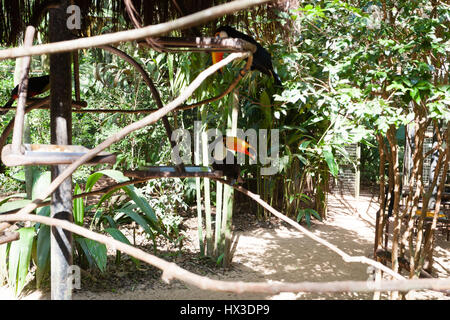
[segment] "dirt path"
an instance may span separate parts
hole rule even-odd
[[[224,271],[212,268],[201,268],[188,258],[182,258],[178,261],[182,266],[200,274],[223,280],[264,281],[270,280],[291,282],[312,281],[367,280],[369,276],[366,265],[355,263],[346,263],[336,254],[290,227],[276,221],[268,227],[256,225],[248,229],[235,231],[236,246],[231,270]],[[220,293],[201,290],[176,281],[168,285],[159,280],[158,274],[153,271],[153,275],[149,278],[145,276],[134,280],[133,284],[118,289],[112,284],[101,290],[88,288],[74,291],[73,299],[161,299],[165,300],[182,299],[220,300],[233,299],[371,299],[373,294],[365,293],[312,294],[302,294],[284,293],[273,296],[258,294],[242,294]],[[375,199],[368,195],[360,197],[359,201],[355,201],[351,196],[331,195],[329,201],[329,218],[324,224],[315,220],[312,229],[314,233],[326,239],[351,255],[371,256],[373,248],[373,230],[375,213],[377,209]],[[436,268],[440,277],[449,277],[450,262],[450,242],[445,241],[445,237],[439,234],[436,247],[437,259]],[[191,218],[186,221],[188,229],[187,233],[192,251],[191,257],[195,256],[197,240],[196,235],[196,218]],[[426,291],[417,294],[417,299],[450,299],[445,294]],[[24,298],[35,299],[48,299],[48,293],[35,292]]]

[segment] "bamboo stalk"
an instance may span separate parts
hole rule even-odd
[[[221,232],[222,212],[223,194],[224,196],[223,188],[223,184],[220,182],[216,181],[216,205],[215,226],[214,248],[214,254],[216,257],[220,256],[219,250],[221,241]]]
[[[257,194],[261,194],[261,181],[262,177],[261,174],[261,170],[259,166],[257,168],[256,183],[257,181]],[[259,205],[257,208],[257,216],[258,220],[262,220],[263,216],[262,217],[263,211],[263,210]]]
[[[232,222],[234,199],[234,190],[228,186],[229,190],[226,192],[229,194],[227,198],[225,198],[224,202],[228,202],[227,205],[227,210],[224,210],[224,214],[228,217],[225,225],[224,223],[225,230],[224,234],[225,240],[224,257],[223,261],[224,267],[228,267],[231,262],[231,249],[232,227]],[[237,136],[237,127],[239,111],[239,101],[238,90],[234,89],[231,94],[230,99],[230,103],[231,117],[228,117],[228,126],[231,127],[230,134],[231,132],[231,136]]]
[[[200,255],[203,256],[205,255],[205,251],[203,235],[203,224],[202,211],[201,188],[201,180],[199,176],[195,178],[196,185],[196,189],[197,211],[197,223],[198,231],[199,245]],[[200,160],[200,142],[201,136],[199,128],[195,128],[194,133],[195,137],[194,138],[195,147],[194,145],[194,161],[195,165],[200,165],[201,161]],[[201,111],[197,110],[197,117],[200,112]]]
[[[205,216],[205,226],[206,248],[206,253],[210,258],[213,254],[213,237],[212,230],[211,207],[211,195],[210,180],[207,178],[203,178],[204,188],[204,194]],[[209,166],[208,144],[208,140],[205,127],[205,131],[202,130],[201,134],[202,144],[202,161],[204,166]],[[202,126],[203,127],[206,126],[207,120],[207,110],[205,106],[200,109],[201,114]]]

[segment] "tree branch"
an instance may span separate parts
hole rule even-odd
[[[273,1],[274,0],[238,0],[220,5],[204,10],[195,13],[172,21],[136,29],[85,38],[34,46],[30,48],[13,48],[0,51],[0,59],[23,57],[23,56],[49,54],[71,51],[86,48],[96,47],[104,45],[136,40],[150,37],[161,36],[171,31],[189,28],[213,20],[222,16],[254,6]]]
[[[405,291],[419,289],[443,290],[450,289],[450,279],[417,279],[374,282],[368,281],[344,281],[320,283],[306,282],[288,283],[276,281],[262,282],[223,281],[219,280],[215,280],[189,272],[173,263],[168,262],[151,254],[147,253],[142,250],[109,237],[92,231],[68,221],[42,216],[25,213],[10,215],[0,215],[0,221],[28,221],[45,224],[50,226],[59,227],[82,236],[104,244],[115,250],[121,251],[135,258],[157,267],[163,271],[162,278],[167,283],[173,279],[178,279],[186,283],[197,287],[204,290],[240,293],[249,292],[275,294],[282,292],[360,292],[387,291]],[[239,191],[244,188],[238,188]]]
[[[240,81],[248,72],[252,64],[253,58],[252,54],[247,60],[247,62],[243,69],[241,69],[238,75],[235,79],[225,91],[215,97],[209,98],[196,103],[186,105],[182,105],[178,107],[175,109],[176,111],[185,110],[191,109],[199,106],[202,105],[216,101],[222,98],[226,95],[230,93],[237,85]]]
[[[265,209],[280,219],[286,222],[310,238],[321,244],[325,246],[342,257],[345,262],[354,262],[366,264],[370,265],[385,272],[389,274],[393,277],[397,279],[405,279],[404,277],[389,268],[378,262],[363,256],[351,256],[346,253],[334,245],[314,234],[298,224],[294,221],[272,207],[261,199],[259,195],[253,193],[238,185],[234,185],[222,179],[213,179],[220,182],[231,186],[235,189],[248,196],[255,201]]]

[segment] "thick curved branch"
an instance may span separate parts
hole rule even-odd
[[[149,88],[154,99],[159,109],[163,108],[163,104],[160,95],[153,82],[146,71],[144,69],[137,61],[127,54],[119,49],[108,45],[103,46],[98,47],[117,55],[129,63],[134,66],[134,67],[141,75]],[[166,115],[162,116],[162,121],[165,128],[168,139],[171,145],[172,149],[176,147],[176,142],[171,139],[172,135],[172,129],[168,119]]]

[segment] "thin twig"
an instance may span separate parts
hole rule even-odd
[[[0,233],[0,245],[8,243],[20,239],[20,234],[17,232],[5,232],[4,234]]]

